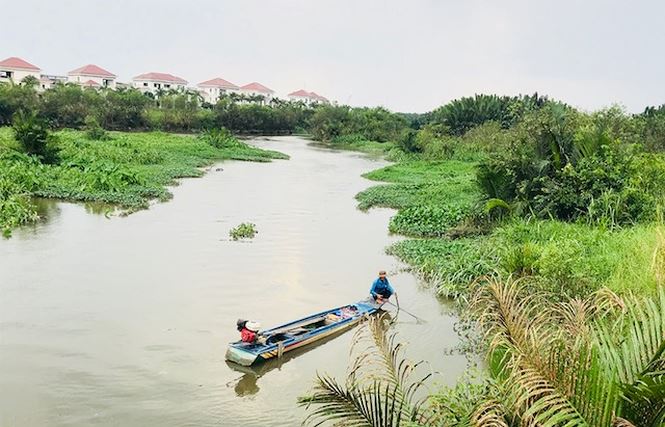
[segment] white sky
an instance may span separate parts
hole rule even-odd
[[[297,89],[312,90],[339,102],[354,105],[382,105],[397,111],[424,112],[454,98],[481,93],[516,94],[536,91],[589,110],[618,102],[633,112],[641,111],[645,106],[665,104],[665,1],[565,0],[454,0],[405,0],[399,1],[347,0],[193,0],[188,3],[170,0],[69,0],[49,1],[27,0],[0,0],[0,59],[17,55],[42,68],[44,73],[61,74],[90,62],[102,66],[128,82],[135,75],[151,71],[173,73],[193,84],[218,76],[240,85],[257,80],[283,95]]]

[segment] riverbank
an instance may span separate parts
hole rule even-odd
[[[110,132],[105,140],[91,140],[85,132],[72,130],[62,130],[53,133],[52,138],[59,152],[56,164],[42,164],[37,159],[20,153],[10,127],[0,128],[0,228],[6,236],[15,227],[40,220],[30,197],[39,197],[78,201],[97,201],[115,204],[127,212],[146,208],[151,200],[165,201],[172,196],[167,187],[176,184],[176,179],[201,176],[204,172],[201,168],[223,160],[236,160],[266,162],[275,159],[289,159],[286,155],[275,151],[263,150],[250,146],[229,135],[215,135],[200,137],[153,132],[141,133]]]
[[[653,263],[654,255],[664,246],[660,224],[650,223],[616,229],[564,221],[510,218],[487,229],[471,223],[470,217],[483,214],[484,205],[476,180],[476,162],[464,161],[408,160],[367,173],[365,178],[386,183],[374,186],[358,194],[359,208],[366,209],[378,206],[397,209],[388,226],[390,232],[411,237],[391,245],[387,250],[408,264],[441,295],[453,298],[468,295],[469,285],[482,276],[497,274],[502,277],[525,276],[545,289],[569,296],[584,296],[603,287],[619,292],[652,293],[659,281],[659,272]]]
[[[646,149],[640,135],[643,117],[629,117],[616,108],[587,115],[553,102],[506,129],[495,123],[482,124],[455,136],[439,123],[407,132],[395,146],[406,152],[399,156],[386,149],[396,163],[363,175],[382,183],[357,194],[358,208],[387,207],[398,209],[388,224],[389,232],[409,237],[390,246],[386,251],[404,261],[442,296],[456,299],[463,320],[459,329],[472,340],[464,347],[485,356],[488,369],[461,377],[457,385],[431,394],[425,409],[427,425],[508,425],[537,416],[543,423],[557,419],[591,425],[609,425],[624,417],[639,425],[660,425],[663,421],[662,369],[665,334],[665,239],[663,221],[665,157],[660,149]],[[389,417],[381,409],[394,400],[390,387],[410,387],[399,378],[357,380],[344,387],[326,377],[318,378],[316,393],[304,397],[304,402],[345,402],[344,410],[348,417],[361,414],[366,401],[378,402],[372,417]],[[387,360],[398,350],[377,341],[376,348],[358,356],[367,359],[373,350]],[[331,419],[342,410],[313,410],[316,419]],[[407,362],[393,358],[395,369]],[[342,397],[351,396],[351,405]]]

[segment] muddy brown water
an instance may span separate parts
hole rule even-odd
[[[234,323],[239,316],[257,320],[267,327],[364,298],[378,269],[386,269],[404,307],[428,321],[420,325],[403,315],[396,326],[400,340],[408,342],[407,354],[413,359],[427,359],[440,374],[435,383],[452,385],[467,365],[463,356],[446,356],[444,351],[458,342],[450,307],[440,302],[392,257],[385,254],[383,249],[397,239],[387,234],[387,223],[393,211],[380,208],[365,213],[356,209],[355,193],[373,184],[359,176],[386,163],[360,154],[318,148],[295,136],[252,140],[254,145],[289,153],[291,160],[268,163],[224,162],[199,179],[186,179],[173,189],[174,199],[126,217],[103,215],[104,207],[60,202],[42,202],[46,219],[38,225],[17,230],[11,239],[0,241],[0,426],[299,426],[306,412],[296,405],[296,399],[310,390],[317,371],[341,376],[347,367],[351,332],[252,369],[229,366],[223,359],[227,343],[238,338]],[[260,234],[250,242],[229,241],[228,229],[246,220],[255,223]]]

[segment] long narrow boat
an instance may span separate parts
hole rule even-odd
[[[356,324],[364,317],[376,313],[382,306],[369,299],[355,303],[321,312],[260,332],[257,341],[250,343],[239,341],[230,344],[226,353],[226,360],[245,366],[249,366],[255,363],[276,357],[280,357],[285,353],[294,349],[307,345],[334,334],[347,330]]]

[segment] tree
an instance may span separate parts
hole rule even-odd
[[[453,135],[462,135],[472,128],[486,122],[493,121],[500,123],[503,128],[509,128],[518,122],[524,115],[537,110],[548,104],[547,98],[536,94],[529,96],[518,96],[514,97],[478,94],[473,97],[465,97],[454,100],[440,107],[432,112],[429,119],[433,122],[447,125]]]
[[[40,82],[39,81],[35,76],[31,75],[28,75],[22,79],[21,84],[24,86],[30,87],[34,87],[38,86]]]
[[[98,115],[101,107],[104,101],[101,94],[94,90],[84,90],[80,86],[73,84],[57,85],[57,86],[43,93],[41,105],[41,115],[48,120],[53,127],[60,128],[67,127],[76,128],[80,128],[84,126],[86,117],[90,115]]]
[[[101,125],[106,129],[123,130],[133,130],[143,128],[147,126],[145,115],[146,109],[154,104],[154,99],[146,96],[136,89],[108,91],[104,94],[104,101],[100,107],[99,120]]]
[[[11,124],[13,115],[21,109],[25,111],[36,111],[38,107],[39,101],[34,87],[21,85],[9,84],[0,84],[0,126]]]

